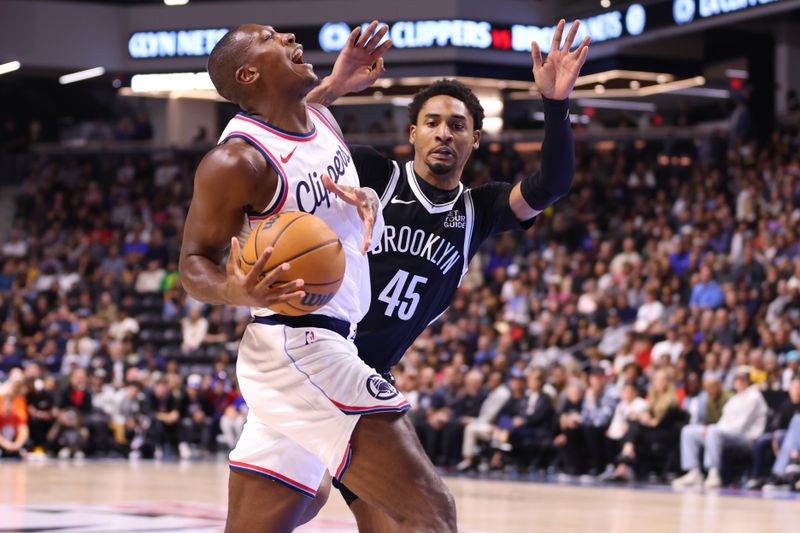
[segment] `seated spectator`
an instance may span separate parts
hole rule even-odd
[[[711,270],[708,266],[703,266],[700,271],[699,279],[692,288],[690,303],[692,309],[710,308],[714,309],[722,305],[724,298],[723,292],[717,283],[713,278],[713,274]]]
[[[781,379],[783,390],[788,390],[791,382],[797,374],[800,374],[800,350],[796,349],[786,352],[785,361],[786,367],[783,371]],[[799,255],[798,259],[800,259]]]
[[[487,383],[487,396],[480,408],[478,416],[468,422],[465,427],[462,449],[463,460],[457,466],[458,471],[463,471],[473,468],[479,442],[490,440],[494,431],[497,417],[511,396],[511,391],[503,382],[503,373],[496,370],[490,373]]]
[[[82,415],[77,409],[70,409],[72,408],[59,411],[55,422],[48,433],[47,438],[49,449],[56,453],[59,459],[66,459],[70,458],[79,459],[84,459],[89,438],[89,433],[88,428],[84,427]]]
[[[527,375],[527,390],[522,398],[518,400],[508,400],[512,407],[511,411],[502,410],[498,421],[499,427],[496,432],[493,440],[499,444],[498,449],[504,451],[510,451],[515,453],[518,459],[524,459],[519,455],[526,447],[539,445],[551,440],[554,421],[553,399],[543,391],[546,381],[545,372],[539,368],[535,368]],[[495,454],[492,461],[494,467],[499,466],[500,460],[499,454]]]
[[[775,459],[773,454],[777,455],[793,417],[800,414],[800,375],[796,375],[790,385],[787,398],[775,413],[769,425],[768,430],[755,441],[753,452],[753,462],[751,476],[746,487],[751,490],[756,490],[762,487],[769,481],[775,481],[766,479],[769,468]]]
[[[645,303],[639,307],[634,325],[634,330],[638,333],[656,333],[659,325],[664,315],[665,307],[658,299],[658,288],[652,287],[647,290]]]
[[[24,458],[27,453],[25,446],[29,437],[28,416],[24,393],[24,384],[20,377],[15,377],[4,385],[5,391],[0,391],[0,458]]]
[[[31,450],[35,453],[44,454],[47,442],[46,437],[55,419],[56,414],[55,399],[56,380],[53,376],[42,377],[43,371],[39,365],[31,364],[30,368],[37,369],[32,371],[33,375],[29,378],[26,399],[28,410],[28,422],[30,433]]]
[[[119,308],[116,314],[116,318],[108,325],[108,332],[111,337],[116,340],[121,341],[131,338],[140,332],[140,325],[136,319],[128,315],[127,309]]]
[[[233,449],[242,432],[248,410],[248,408],[234,380],[233,389],[232,400],[225,410],[220,422],[220,428],[223,441],[229,449]]]
[[[578,466],[578,472],[593,477],[602,472],[607,464],[605,434],[613,416],[618,398],[614,386],[608,384],[605,370],[600,367],[594,367],[589,370],[589,384],[584,397],[579,422],[575,425],[563,431],[567,438],[563,452],[568,456],[567,463]]]
[[[665,354],[669,356],[670,363],[674,365],[677,363],[683,350],[683,345],[678,338],[677,326],[672,324],[666,331],[666,338],[654,344],[651,353],[651,357],[653,361],[660,361]]]
[[[622,450],[625,437],[628,433],[631,421],[636,419],[649,408],[646,400],[640,397],[639,390],[633,381],[625,381],[622,385],[620,391],[620,400],[617,404],[612,419],[606,432],[609,448],[608,457],[613,458],[617,457]],[[617,472],[613,469],[607,469],[598,479],[602,481],[622,476],[622,472]]]
[[[483,387],[484,376],[478,369],[473,369],[465,377],[463,390],[458,394],[456,399],[451,405],[449,418],[442,428],[441,442],[442,446],[440,463],[444,466],[451,466],[460,462],[462,445],[464,438],[464,429],[467,424],[479,416],[481,407],[486,397],[486,392]]]
[[[581,381],[573,380],[566,386],[563,399],[557,413],[557,433],[552,443],[559,449],[559,464],[562,474],[569,477],[576,476],[582,471],[582,458],[567,450],[568,435],[575,431],[579,426],[584,395],[584,387]]]
[[[162,281],[165,275],[165,270],[161,267],[158,259],[150,259],[147,263],[147,268],[139,273],[136,278],[135,289],[138,293],[149,293],[160,292]]]
[[[181,346],[181,350],[185,353],[192,352],[201,346],[205,338],[208,331],[208,320],[202,316],[200,309],[196,307],[191,307],[187,316],[181,319],[181,324],[183,339]]]
[[[168,453],[173,452],[183,458],[187,458],[191,455],[185,438],[182,432],[182,427],[180,423],[179,399],[168,386],[166,378],[162,378],[155,383],[152,396],[154,423],[154,438],[157,443],[155,454],[157,458],[162,456],[165,445]]]
[[[213,408],[208,397],[208,390],[203,389],[203,378],[196,374],[188,376],[186,394],[182,397],[180,408],[181,421],[186,441],[190,446],[180,448],[181,459],[187,459],[191,457],[191,445],[197,446],[202,453],[206,453],[213,448],[212,439],[215,438],[213,419]]]
[[[654,373],[647,401],[647,409],[641,412],[634,412],[630,415],[627,431],[623,439],[624,443],[620,455],[620,461],[615,471],[615,479],[631,481],[635,475],[631,468],[640,472],[647,468],[663,475],[670,469],[670,452],[676,448],[679,433],[680,409],[673,379],[667,369],[659,369]],[[645,463],[648,459],[650,464]]]
[[[753,442],[763,433],[766,426],[768,409],[765,401],[757,387],[750,382],[750,369],[746,367],[738,367],[735,373],[734,383],[736,394],[725,404],[720,421],[709,426],[685,426],[681,432],[681,447],[680,456],[682,469],[688,473],[672,482],[675,488],[695,486],[703,483],[703,476],[700,469],[700,448],[704,447],[702,464],[709,471],[705,483],[705,488],[718,488],[723,484],[720,473],[723,450],[728,447],[736,447],[752,451]]]
[[[791,421],[779,450],[774,464],[772,469],[773,481],[769,484],[771,488],[793,488],[800,491],[800,415],[794,415]],[[764,488],[765,490],[769,487],[765,484]]]

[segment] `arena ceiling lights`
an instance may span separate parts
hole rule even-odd
[[[105,67],[96,67],[93,68],[64,75],[59,78],[59,82],[61,85],[65,85],[101,76],[105,73]]]
[[[20,61],[12,61],[6,63],[0,64],[0,75],[6,74],[20,69],[21,65]]]

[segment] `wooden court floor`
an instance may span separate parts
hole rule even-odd
[[[221,531],[224,520],[228,471],[226,463],[88,462],[83,463],[51,462],[47,464],[0,462],[0,532],[27,531],[92,532],[99,531],[163,531],[200,532]],[[761,497],[699,491],[678,493],[667,490],[572,486],[540,483],[458,478],[446,478],[457,500],[460,530],[465,533],[570,532],[640,532],[649,533],[672,532],[690,533],[701,532],[782,532],[796,530],[800,521],[800,499],[783,496]],[[305,533],[330,532],[351,533],[356,531],[353,519],[335,490],[318,519],[297,530]]]

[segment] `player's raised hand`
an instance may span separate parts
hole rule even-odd
[[[283,263],[267,273],[262,271],[273,251],[271,247],[266,248],[250,271],[246,274],[241,265],[240,245],[238,238],[232,237],[230,254],[226,264],[226,274],[225,287],[226,301],[233,305],[237,305],[257,307],[267,307],[290,300],[297,297],[302,298],[305,294],[301,289],[304,284],[303,279],[298,279],[291,282],[276,284],[277,278],[291,268],[288,263]]]
[[[561,18],[554,33],[550,51],[543,62],[540,47],[536,41],[531,42],[534,80],[538,90],[544,97],[555,100],[562,100],[568,97],[572,90],[588,54],[590,38],[588,34],[576,49],[570,52],[574,40],[580,25],[579,21],[575,20],[571,27],[563,46],[559,46],[561,41],[566,22]]]
[[[362,246],[362,255],[366,254],[372,241],[372,235],[375,223],[380,207],[380,200],[376,192],[372,188],[355,187],[340,185],[336,184],[327,174],[322,176],[323,183],[327,190],[340,198],[347,203],[356,207],[365,227],[365,231]]]
[[[381,43],[388,30],[388,26],[384,25],[378,29],[378,22],[374,21],[362,32],[360,27],[354,28],[349,37],[346,45],[339,54],[332,70],[331,79],[332,83],[337,86],[339,91],[343,94],[361,91],[369,87],[385,72],[383,54],[392,46],[392,41],[389,39]]]

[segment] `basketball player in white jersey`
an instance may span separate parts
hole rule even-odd
[[[242,337],[237,364],[237,377],[250,410],[243,434],[231,454],[227,532],[291,531],[302,518],[326,472],[401,523],[405,531],[456,531],[455,509],[451,496],[422,451],[414,434],[400,417],[410,405],[397,390],[360,359],[353,343],[355,325],[368,310],[370,295],[368,264],[364,254],[383,229],[376,192],[362,189],[352,159],[333,117],[325,110],[306,106],[305,97],[319,82],[311,66],[302,61],[302,49],[292,34],[280,33],[270,26],[244,25],[224,36],[209,56],[209,74],[220,94],[243,109],[226,127],[219,144],[206,155],[197,168],[194,193],[185,225],[180,268],[183,284],[189,294],[206,303],[251,306],[254,319]],[[270,284],[289,267],[284,263],[261,280],[257,279],[271,249],[261,257],[248,276],[243,273],[239,260],[240,243],[259,219],[285,211],[304,211],[322,218],[338,233],[346,254],[345,280],[333,300],[310,316],[290,317],[273,314],[266,307],[304,294],[302,279],[274,288]],[[386,30],[374,34],[375,22],[360,36],[355,29],[346,50],[355,60],[348,90],[359,90],[371,84],[382,69],[382,59],[370,68],[388,46],[377,46]],[[230,243],[230,256],[224,269],[221,262]],[[367,68],[357,68],[359,57]],[[326,188],[322,175],[331,177]]]

